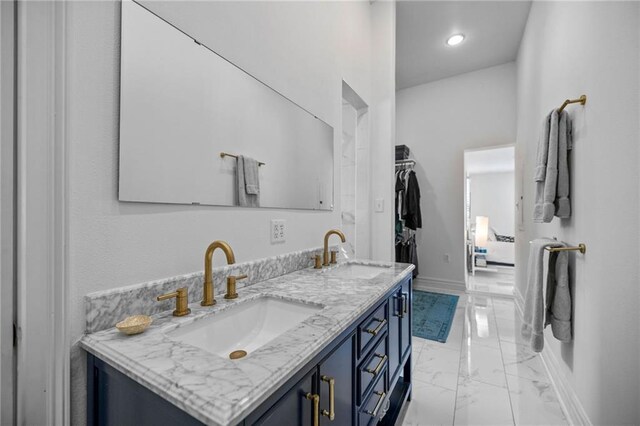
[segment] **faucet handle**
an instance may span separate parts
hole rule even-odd
[[[238,297],[238,295],[236,289],[236,281],[244,279],[248,277],[247,274],[240,274],[242,275],[233,276],[235,275],[230,275],[227,279],[227,291],[224,297],[226,299],[234,299]]]
[[[336,264],[337,262],[337,257],[338,251],[334,250],[333,249],[330,253],[330,264]]]
[[[320,253],[315,255],[310,258],[314,260],[314,269],[322,269],[322,261]]]
[[[191,311],[188,307],[188,287],[182,287],[173,292],[164,294],[156,297],[157,301],[162,301],[167,300],[172,298],[176,298],[176,308],[173,312],[173,316],[183,316],[188,315]]]

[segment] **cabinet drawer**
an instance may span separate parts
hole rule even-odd
[[[385,334],[379,341],[369,355],[360,365],[358,369],[358,402],[360,402],[367,393],[370,387],[373,386],[373,383],[382,377],[387,370],[388,362],[387,337]]]
[[[364,321],[358,326],[358,354],[360,358],[367,353],[368,346],[372,344],[376,337],[383,334],[387,331],[388,325],[388,307],[387,303],[383,303]]]
[[[387,403],[388,405],[389,400],[387,396],[386,381],[385,375],[388,373],[384,368],[374,385],[371,393],[369,394],[364,403],[360,406],[358,414],[358,425],[360,426],[375,425],[384,414],[388,408]]]

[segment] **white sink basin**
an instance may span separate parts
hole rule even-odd
[[[371,279],[388,270],[389,270],[390,266],[365,265],[359,264],[345,264],[328,271],[328,273],[334,276],[341,276],[347,278],[354,278]]]
[[[269,297],[261,297],[250,301],[239,304],[210,317],[176,329],[168,334],[172,339],[192,345],[223,357],[228,358],[231,352],[241,350],[250,353],[302,322],[323,308],[318,305],[313,305]]]

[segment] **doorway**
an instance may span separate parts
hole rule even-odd
[[[464,206],[465,253],[466,257],[465,274],[466,289],[470,292],[488,293],[493,295],[514,296],[515,271],[515,145],[507,145],[473,150],[464,150],[465,195]]]
[[[340,199],[341,229],[345,235],[347,241],[343,246],[345,256],[352,258],[368,259],[371,255],[371,246],[370,229],[371,225],[370,196],[370,157],[368,115],[368,106],[362,99],[347,83],[343,81],[342,88],[342,125],[340,165]]]

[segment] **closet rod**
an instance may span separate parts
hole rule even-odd
[[[587,96],[583,94],[577,99],[566,99],[558,110],[558,113],[560,113],[564,110],[567,105],[575,103],[579,103],[583,105],[585,105],[587,100]]]
[[[396,160],[395,165],[398,166],[410,164],[410,165],[414,165],[416,164],[415,160],[409,159],[407,160]]]
[[[222,158],[227,157],[225,156],[236,158],[237,160],[238,156],[236,155],[224,152],[220,152],[220,157]],[[258,162],[258,165],[261,166],[266,165],[266,163],[260,162]]]

